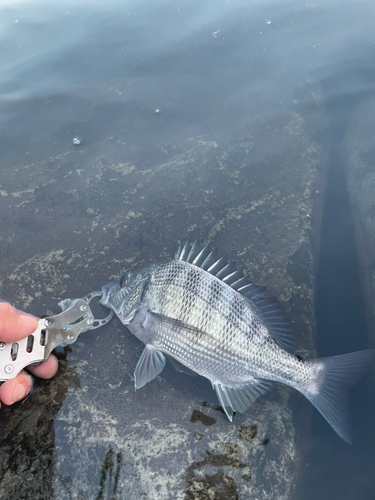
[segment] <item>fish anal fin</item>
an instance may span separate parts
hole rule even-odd
[[[232,402],[227,392],[227,387],[223,385],[219,384],[213,384],[213,386],[216,392],[219,402],[227,416],[230,421],[232,422],[233,417],[234,413],[234,410]]]
[[[272,386],[271,382],[258,379],[252,379],[254,380],[250,383],[232,387],[219,384],[214,384],[214,388],[218,397],[220,403],[231,422],[235,411],[242,413],[260,396],[268,391]]]
[[[150,345],[146,345],[140,357],[136,366],[134,374],[135,380],[135,388],[138,389],[142,387],[152,380],[161,373],[164,368],[166,363],[166,359],[164,355],[159,351]]]

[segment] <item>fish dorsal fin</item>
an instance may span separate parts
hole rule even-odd
[[[270,334],[274,341],[283,349],[293,354],[295,347],[295,341],[291,325],[281,305],[276,298],[272,297],[268,298],[264,298],[263,296],[258,296],[252,299],[245,294],[244,295],[247,301],[248,300],[253,310],[257,312],[262,319]]]
[[[268,391],[272,386],[272,382],[256,379],[254,379],[251,383],[235,387],[231,387],[219,384],[215,384],[213,385],[220,403],[228,418],[231,422],[235,411],[237,412],[243,413],[257,398]]]
[[[227,256],[220,257],[216,248],[213,251],[210,244],[203,247],[197,240],[192,244],[187,240],[183,246],[180,245],[176,254],[175,259],[187,262],[203,269],[216,277],[228,285],[246,298],[252,307],[261,317],[272,337],[278,345],[289,352],[293,353],[294,347],[294,339],[290,323],[285,314],[281,305],[276,298],[269,298],[263,297],[267,289],[250,282],[241,269],[237,269],[235,262],[228,262]]]

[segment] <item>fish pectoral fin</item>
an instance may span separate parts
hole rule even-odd
[[[260,396],[272,388],[272,383],[268,381],[257,379],[252,379],[254,380],[250,383],[232,387],[219,384],[214,384],[214,388],[218,397],[220,403],[231,422],[235,411],[242,413]]]
[[[134,374],[135,380],[135,388],[138,389],[142,387],[152,380],[161,373],[164,368],[166,363],[166,359],[162,352],[159,351],[150,345],[146,345],[136,366]]]
[[[168,360],[172,365],[175,369],[175,370],[179,372],[184,373],[190,376],[197,376],[197,373],[183,365],[183,364],[173,358],[173,357],[166,355],[166,356]]]
[[[158,313],[148,310],[146,316],[144,323],[144,328],[150,331],[157,327],[167,328],[171,331],[178,333],[194,334],[198,336],[207,335],[205,332],[193,326],[187,324],[182,321],[169,317],[163,314]]]

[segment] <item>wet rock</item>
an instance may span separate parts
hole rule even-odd
[[[109,135],[96,143],[60,153],[38,162],[23,164],[7,160],[6,176],[1,180],[0,208],[4,223],[1,240],[4,250],[0,264],[0,284],[11,303],[39,315],[56,306],[58,300],[85,295],[131,267],[171,257],[186,238],[212,242],[238,262],[258,285],[263,285],[282,302],[293,323],[298,342],[298,353],[303,356],[313,353],[315,273],[320,222],[324,169],[324,149],[310,134],[308,117],[303,120],[297,105],[294,109],[256,126],[247,126],[238,137],[188,136],[171,141],[125,144],[120,135]],[[143,346],[115,319],[104,328],[83,334],[68,356],[69,370],[75,369],[74,376],[61,369],[53,381],[37,381],[36,390],[25,406],[1,411],[0,475],[2,479],[0,498],[42,498],[77,499],[108,498],[142,500],[231,498],[288,499],[293,491],[299,467],[299,455],[288,390],[281,387],[256,402],[244,415],[237,414],[231,424],[224,415],[208,381],[174,372],[169,364],[158,378],[135,393],[133,372]],[[16,453],[17,465],[9,467]],[[323,119],[319,108],[313,114]]]
[[[12,407],[2,407],[0,415],[0,464],[1,478],[0,499],[26,499],[30,498],[41,500],[54,497],[55,445],[54,418],[61,407],[69,386],[75,375],[75,368],[67,365],[65,356],[59,358],[60,369],[59,375],[48,381],[38,380],[32,395],[25,403],[18,403]]]

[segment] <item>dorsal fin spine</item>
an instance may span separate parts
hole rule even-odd
[[[202,249],[192,263],[198,267],[202,266],[201,265],[209,254],[210,252],[210,245],[208,244]]]
[[[239,278],[243,278],[243,271],[241,270],[236,270],[236,271],[224,277],[223,280],[224,282],[233,287],[233,283],[237,282]]]
[[[216,276],[227,264],[227,256],[224,256],[219,259],[207,269],[207,271]]]
[[[197,255],[200,251],[201,247],[198,241],[196,239],[191,248],[187,259],[189,263],[193,263],[193,261]]]
[[[218,251],[216,247],[207,257],[204,261],[200,267],[205,270],[207,271],[210,266],[215,262],[216,262],[217,258]]]

